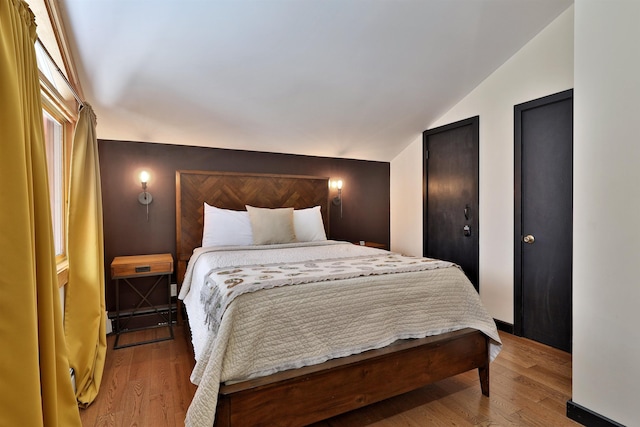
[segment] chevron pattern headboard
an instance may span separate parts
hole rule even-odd
[[[245,210],[245,205],[270,208],[291,207],[297,209],[320,206],[327,235],[329,235],[329,189],[327,177],[266,174],[253,174],[225,172],[180,170],[176,172],[176,201],[177,275],[178,283],[182,283],[187,263],[194,249],[201,245],[203,229],[203,208],[204,202],[219,208],[238,210]]]

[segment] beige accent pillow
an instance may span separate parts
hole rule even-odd
[[[246,205],[251,225],[253,237],[253,244],[260,245],[296,242],[296,237],[294,229],[293,212],[294,208],[281,208],[275,209],[263,208],[259,208]]]

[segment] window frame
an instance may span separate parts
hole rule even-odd
[[[70,162],[73,134],[77,120],[77,114],[70,109],[67,102],[63,97],[48,80],[41,70],[39,74],[41,97],[43,113],[45,111],[62,125],[63,162],[63,234],[64,238],[63,247],[63,253],[56,256],[56,261],[58,281],[58,286],[63,287],[68,281],[67,238],[67,220],[70,170]]]
[[[66,256],[66,214],[67,198],[66,194],[67,170],[66,164],[67,160],[66,139],[66,125],[67,121],[60,118],[47,106],[43,104],[42,107],[45,142],[48,171],[49,196],[51,200],[51,216],[54,234],[54,241],[56,258],[56,262],[63,261]],[[54,156],[53,160],[50,156]]]
[[[68,234],[67,225],[68,200],[71,151],[73,136],[78,117],[79,100],[84,98],[64,27],[59,5],[56,0],[29,0],[31,10],[35,14],[38,25],[38,37],[53,55],[46,53],[47,58],[60,74],[64,74],[61,79],[52,69],[53,81],[48,80],[45,74],[39,69],[39,76],[42,104],[43,109],[64,124],[63,128],[64,148],[63,152],[64,162],[64,232],[64,255],[56,257],[59,288],[68,283],[67,238]],[[58,82],[62,86],[55,86]]]

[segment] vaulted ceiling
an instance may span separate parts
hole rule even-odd
[[[98,115],[98,138],[153,142],[386,161],[390,161],[434,121],[452,107],[569,6],[573,0],[90,0],[60,0],[59,4],[86,99]]]

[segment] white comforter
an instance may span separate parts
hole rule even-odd
[[[270,374],[282,370],[310,365],[388,345],[398,339],[420,338],[470,327],[480,330],[492,339],[490,347],[491,361],[497,356],[501,345],[495,324],[482,305],[474,288],[458,267],[452,267],[426,271],[356,278],[286,286],[241,295],[230,304],[223,317],[217,334],[211,334],[205,324],[206,315],[200,302],[200,291],[206,274],[213,268],[358,256],[381,251],[348,243],[330,241],[315,243],[226,248],[212,251],[197,249],[189,263],[179,298],[183,299],[188,313],[196,359],[191,381],[199,386],[189,409],[185,422],[187,426],[212,426],[220,382],[232,382]]]

